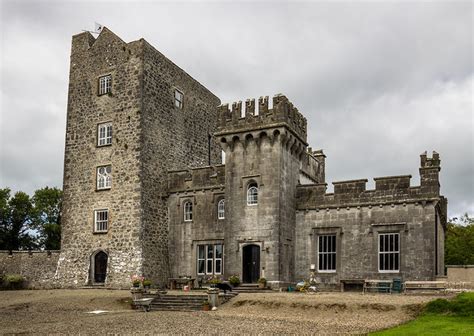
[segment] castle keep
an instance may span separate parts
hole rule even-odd
[[[375,178],[375,190],[366,190],[366,180],[334,182],[334,193],[328,193],[325,178],[325,153],[308,148],[306,119],[284,94],[223,105],[217,97],[142,39],[127,44],[105,27],[97,38],[86,32],[74,36],[72,43],[64,168],[64,192],[62,226],[62,248],[55,277],[61,287],[79,287],[87,285],[103,285],[107,287],[129,287],[131,274],[141,274],[162,285],[171,277],[188,276],[195,278],[237,275],[245,282],[252,283],[264,276],[273,287],[282,286],[308,277],[311,268],[316,270],[317,280],[328,287],[337,287],[346,279],[383,278],[401,277],[405,280],[431,280],[444,273],[444,241],[447,201],[440,193],[439,179],[440,159],[437,153],[421,155],[420,186],[410,186],[410,175]]]

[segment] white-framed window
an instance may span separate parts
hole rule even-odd
[[[112,165],[105,165],[107,166],[103,166],[97,167],[97,188],[98,190],[109,189],[111,188],[112,181],[111,166]]]
[[[225,201],[226,200],[222,199],[218,202],[217,211],[218,215],[218,219],[225,219]]]
[[[101,209],[99,210],[95,210],[94,213],[94,232],[107,232],[108,230],[108,222],[109,218],[108,209]]]
[[[247,194],[247,205],[254,205],[258,204],[258,185],[255,183],[251,183],[248,185]]]
[[[111,89],[112,83],[111,85],[112,80],[112,76],[110,75],[111,74],[107,75],[99,77],[99,95],[103,95],[106,94],[111,93]]]
[[[336,234],[329,234],[325,235],[318,235],[318,272],[336,272],[336,258],[337,254],[336,249]]]
[[[209,275],[218,275],[223,274],[223,244],[208,244],[204,245],[197,245],[197,274],[202,275],[206,274]]]
[[[112,144],[112,123],[104,123],[98,125],[98,134],[97,138],[98,140],[97,145],[99,146],[103,146]]]
[[[181,109],[183,108],[184,100],[184,94],[180,91],[177,89],[175,89],[174,98],[174,103],[177,108]]]
[[[379,253],[378,258],[379,272],[399,272],[400,260],[400,240],[399,233],[380,233],[378,236],[378,249]]]
[[[184,221],[192,221],[193,219],[193,205],[191,201],[186,201],[184,204]]]

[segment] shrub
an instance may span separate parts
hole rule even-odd
[[[442,314],[454,315],[463,316],[474,316],[474,293],[462,293],[451,300],[441,299],[437,299],[428,303],[425,308],[425,313]]]
[[[265,284],[266,284],[267,281],[266,278],[262,277],[258,279],[258,283]]]
[[[151,280],[147,279],[144,279],[142,284],[144,285],[142,286],[151,286],[152,284]]]
[[[221,281],[220,277],[216,276],[212,276],[207,279],[207,282],[214,285],[217,284],[221,283]]]
[[[5,286],[6,287],[12,289],[21,289],[24,281],[25,281],[25,279],[22,275],[16,274],[7,274],[3,276],[3,282]]]
[[[231,285],[235,287],[239,285],[241,283],[240,279],[237,275],[233,275],[231,276],[230,276],[228,280]]]

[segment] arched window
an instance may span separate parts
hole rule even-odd
[[[253,182],[248,185],[247,194],[247,205],[254,205],[258,204],[258,186],[257,184]]]
[[[225,201],[226,200],[222,199],[218,202],[217,212],[218,210],[218,219],[224,219],[225,217]]]
[[[184,204],[184,221],[192,221],[193,219],[193,206],[191,201],[186,201]]]

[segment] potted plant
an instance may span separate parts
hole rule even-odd
[[[213,288],[216,286],[214,285],[221,283],[221,281],[220,277],[216,276],[212,276],[208,278],[208,282],[211,286]]]
[[[131,277],[132,287],[137,288],[143,283],[144,279],[142,276],[134,275],[132,276]]]
[[[267,282],[266,278],[262,277],[258,279],[258,287],[262,289],[265,288],[266,288]]]
[[[144,288],[146,289],[150,289],[150,288],[152,284],[151,280],[147,279],[144,279],[142,283]]]
[[[234,287],[235,287],[239,286],[240,282],[240,278],[236,275],[233,275],[228,278],[229,283]]]
[[[205,300],[204,302],[203,300],[203,305],[202,307],[203,311],[209,311],[210,309],[210,305],[209,301]]]

